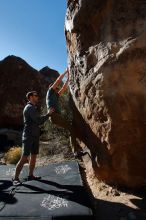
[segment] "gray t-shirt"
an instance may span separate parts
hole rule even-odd
[[[40,133],[40,129],[39,125],[43,124],[48,118],[49,116],[49,114],[48,114],[41,116],[40,115],[38,111],[37,106],[34,105],[30,102],[28,102],[23,111],[24,128],[23,130],[22,139],[25,139],[29,137],[39,137]]]

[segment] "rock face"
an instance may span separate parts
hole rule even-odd
[[[112,183],[132,187],[138,187],[146,184],[146,88],[146,7],[146,1],[129,0],[73,0],[75,1],[68,0],[68,5],[66,17],[66,35],[71,76],[70,87],[74,105],[74,124],[78,132],[80,141],[82,147],[86,146],[89,153],[84,159],[89,174],[94,171],[97,177],[108,183]]]
[[[41,101],[43,97],[44,97],[47,90],[48,84],[48,80],[49,76],[52,80],[57,78],[57,72],[52,70],[50,72],[50,77],[49,75],[44,77],[41,70],[40,72],[36,70],[29,65],[22,59],[18,57],[14,56],[9,56],[4,59],[4,60],[0,61],[0,106],[1,104],[0,113],[0,127],[9,128],[18,128],[22,126],[23,124],[22,112],[24,107],[26,103],[25,96],[28,91],[34,90],[38,91],[41,97]],[[49,73],[49,69],[48,67],[48,71]]]

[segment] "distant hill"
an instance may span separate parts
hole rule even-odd
[[[22,116],[22,112],[25,105],[26,104],[25,95],[28,91],[33,90],[37,90],[41,97],[41,101],[44,98],[49,84],[53,82],[59,75],[59,73],[55,70],[48,68],[50,67],[45,67],[39,71],[38,71],[32,67],[25,61],[22,58],[11,55],[0,61],[0,107],[1,105],[0,112],[0,127],[7,127],[12,128],[21,127],[23,123]]]

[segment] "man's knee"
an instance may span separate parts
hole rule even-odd
[[[19,159],[21,160],[17,163],[21,164],[24,164],[28,162],[28,156],[23,156]]]
[[[30,159],[31,161],[35,161],[37,157],[37,154],[31,154]]]

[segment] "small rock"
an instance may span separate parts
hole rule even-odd
[[[0,165],[6,165],[6,163],[1,161],[0,160]]]

